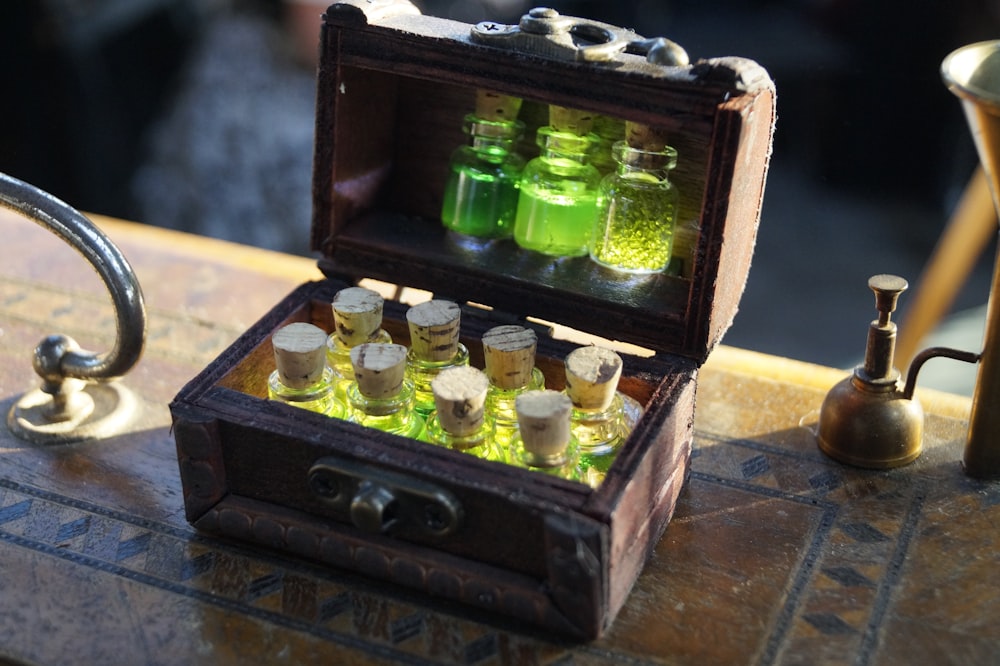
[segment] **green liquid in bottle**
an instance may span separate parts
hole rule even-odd
[[[326,368],[323,372],[321,379],[312,385],[302,388],[293,388],[282,384],[280,376],[277,370],[270,374],[268,380],[268,395],[269,399],[283,402],[290,405],[336,418],[344,418],[346,411],[346,405],[335,396],[335,376],[331,368]]]
[[[464,164],[455,164],[452,168],[451,176],[445,190],[442,211],[442,222],[447,229],[463,234],[483,238],[502,238],[511,236],[518,197],[518,181],[521,170],[500,164],[492,173],[480,167]]]
[[[471,114],[465,117],[464,130],[471,138],[470,145],[460,147],[451,154],[449,178],[445,188],[441,213],[442,224],[448,229],[463,235],[486,239],[509,238],[513,228],[518,192],[518,183],[525,164],[524,158],[513,149],[524,128],[523,122],[515,121],[500,121],[488,120]]]
[[[499,462],[508,462],[507,453],[493,442],[494,426],[492,419],[486,418],[482,427],[472,434],[461,436],[452,434],[446,431],[434,413],[426,420],[427,442],[466,453],[484,459]]]
[[[538,129],[537,141],[543,153],[530,161],[524,170],[520,183],[520,192],[514,227],[514,240],[520,247],[553,256],[582,256],[588,254],[590,237],[598,215],[598,194],[601,178],[596,168],[586,162],[587,152],[596,139],[594,135],[579,136],[557,131],[548,126]]]
[[[413,385],[406,381],[397,395],[380,399],[365,397],[360,391],[356,382],[352,382],[347,391],[348,403],[347,420],[368,427],[403,436],[426,441],[426,432],[424,418],[413,410]]]
[[[514,235],[516,243],[523,248],[554,256],[582,256],[587,254],[591,231],[597,216],[596,193],[570,194],[559,193],[532,187],[526,188],[522,185],[517,212],[517,222]]]
[[[631,433],[643,411],[642,405],[632,398],[622,393],[616,393],[614,400],[607,410],[593,410],[573,409],[571,430],[580,447],[580,467],[583,473],[582,477],[590,486],[597,487],[603,480],[618,454],[620,449]]]

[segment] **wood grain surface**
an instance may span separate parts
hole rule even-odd
[[[928,412],[924,454],[911,466],[889,471],[863,471],[836,464],[818,452],[812,433],[822,396],[843,372],[723,347],[707,362],[699,383],[693,471],[668,528],[608,635],[595,643],[569,644],[500,620],[285,555],[203,536],[185,521],[167,404],[180,387],[295,285],[320,276],[312,261],[95,217],[131,261],[143,286],[150,315],[146,350],[140,364],[122,381],[142,398],[142,419],[130,431],[107,440],[49,447],[27,444],[0,427],[0,662],[39,664],[608,664],[990,664],[1000,655],[1000,485],[968,480],[959,467],[969,405],[964,399],[926,392],[920,395]],[[34,223],[0,210],[0,406],[6,412],[21,393],[38,385],[30,365],[32,347],[46,334],[65,333],[97,352],[111,346],[114,335],[109,299],[87,263]]]

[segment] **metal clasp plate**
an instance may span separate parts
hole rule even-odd
[[[415,534],[427,538],[440,539],[457,533],[464,520],[462,505],[452,493],[427,482],[373,466],[326,456],[316,461],[308,472],[308,484],[314,494],[335,508],[348,514],[352,523],[361,530],[373,533],[396,534],[400,533]]]
[[[470,36],[473,42],[561,60],[585,62],[612,62],[620,53],[627,52],[644,56],[651,62],[661,65],[686,65],[688,61],[687,53],[678,45],[664,38],[644,39],[632,30],[592,20],[563,15],[551,8],[539,7],[522,16],[518,25],[507,25],[494,22],[481,22],[472,27]]]

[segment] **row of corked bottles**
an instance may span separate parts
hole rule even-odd
[[[545,389],[545,376],[535,364],[536,335],[531,329],[515,325],[496,326],[483,334],[484,370],[469,366],[469,349],[459,340],[461,309],[455,302],[436,299],[412,306],[406,315],[412,345],[397,345],[382,327],[383,298],[377,292],[361,287],[349,287],[338,292],[333,299],[334,332],[330,333],[310,323],[295,322],[278,329],[271,338],[276,368],[268,377],[268,398],[327,415],[482,457],[598,486],[643,410],[638,402],[617,390],[623,359],[611,349],[594,346],[579,347],[565,358],[566,384],[564,391]]]
[[[536,140],[541,154],[527,162],[516,147],[526,127],[518,118],[522,99],[482,90],[477,92],[476,110],[465,117],[464,129],[471,139],[453,153],[440,216],[445,227],[462,238],[485,239],[512,238],[522,248],[554,256],[586,256],[606,267],[630,274],[658,273],[666,270],[672,255],[679,196],[667,174],[677,165],[677,151],[667,143],[662,129],[554,105],[548,107],[548,124],[537,129]]]

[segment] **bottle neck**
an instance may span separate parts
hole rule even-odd
[[[524,450],[522,459],[527,466],[531,468],[546,469],[558,468],[567,463],[569,459],[565,449],[559,453],[550,455],[537,454]]]
[[[351,407],[370,416],[389,416],[401,412],[409,411],[412,407],[414,392],[412,382],[404,381],[400,391],[392,396],[381,398],[371,398],[362,394],[356,382],[351,384],[346,392]]]
[[[676,167],[677,161],[677,151],[668,145],[661,150],[648,150],[631,146],[625,141],[618,141],[613,146],[612,153],[617,165],[619,175],[636,174],[646,174],[659,180],[667,180],[669,171]]]
[[[464,131],[471,137],[471,146],[473,150],[490,155],[508,154],[524,131],[524,123],[520,121],[498,121],[486,120],[471,114],[465,117]]]
[[[471,149],[477,153],[487,156],[503,157],[507,155],[513,150],[514,142],[511,140],[494,137],[473,135],[471,142]]]
[[[580,135],[558,131],[549,126],[539,128],[537,134],[536,141],[541,151],[542,156],[551,159],[566,159],[583,163],[587,158],[599,139],[594,134]]]

